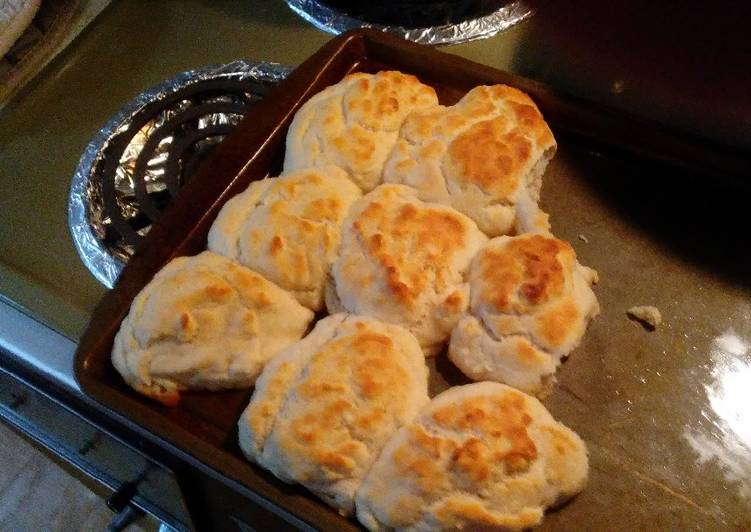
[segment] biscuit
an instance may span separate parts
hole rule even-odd
[[[276,178],[252,183],[248,189],[226,203],[211,228],[208,238],[208,248],[238,261],[291,292],[300,303],[316,312],[324,307],[325,284],[339,247],[341,224],[351,204],[362,195],[359,188],[350,181],[343,170],[333,166],[295,171]]]
[[[356,314],[372,316],[383,321],[404,326],[416,335],[427,356],[440,351],[455,324],[469,305],[469,286],[466,278],[472,257],[487,239],[470,219],[447,206],[421,202],[414,189],[399,185],[381,185],[354,204],[342,227],[342,242],[339,256],[332,269],[337,298],[329,297],[329,302]]]
[[[491,237],[513,233],[548,229],[547,216],[537,208],[543,172],[557,149],[554,137],[535,104],[524,92],[504,85],[475,87],[452,107],[439,106],[411,114],[404,123],[393,151],[384,167],[384,182],[404,184],[416,188],[422,200],[450,205],[475,221],[481,230]]]
[[[352,514],[354,495],[363,478],[388,438],[403,424],[409,422],[428,401],[426,365],[417,340],[405,329],[368,318],[337,313],[320,321],[306,338],[290,347],[270,362],[260,377],[249,405],[238,422],[240,447],[248,458],[266,468],[283,481],[300,483],[345,515]]]
[[[274,177],[254,181],[242,192],[229,199],[224,205],[217,216],[209,231],[207,247],[214,252],[237,260],[240,254],[239,245],[239,236],[242,228],[251,211],[257,206],[261,197],[275,181]]]
[[[554,382],[554,374],[562,358],[568,355],[579,343],[589,322],[599,311],[598,302],[590,286],[597,279],[594,271],[579,264],[574,251],[569,243],[548,235],[526,234],[514,237],[498,237],[488,242],[473,260],[470,270],[470,310],[459,322],[452,333],[448,354],[450,359],[469,377],[475,380],[491,380],[505,383],[529,393],[543,395]]]
[[[393,147],[404,119],[410,111],[430,108],[438,104],[435,92],[431,87],[421,84],[415,76],[392,71],[385,71],[374,74],[356,73],[347,76],[340,82],[316,94],[299,109],[290,126],[286,140],[285,171],[309,167],[333,164],[346,170],[354,182],[366,193],[382,182],[383,166]]]
[[[214,390],[247,387],[253,383],[267,361],[280,350],[302,337],[313,317],[313,313],[297,303],[291,295],[257,274],[222,256],[207,251],[192,257],[179,257],[168,263],[137,295],[115,338],[111,361],[127,383],[137,391],[169,405],[177,404],[181,391],[191,389]]]
[[[445,530],[520,530],[540,524],[546,508],[561,504],[584,488],[588,475],[588,457],[585,444],[574,432],[555,420],[538,400],[502,384],[483,382],[452,388],[435,397],[412,422],[399,429],[386,445],[361,485],[356,498],[357,518],[370,531],[385,530],[424,531]]]

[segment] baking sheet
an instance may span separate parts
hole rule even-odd
[[[179,408],[170,409],[141,398],[125,386],[108,361],[113,337],[135,294],[172,256],[196,253],[204,247],[207,230],[221,205],[253,180],[278,170],[286,128],[294,113],[306,99],[352,70],[374,71],[388,66],[413,73],[435,86],[443,103],[451,104],[476,84],[506,82],[528,91],[539,104],[559,142],[559,150],[544,178],[541,203],[550,213],[554,232],[573,243],[582,263],[599,270],[601,282],[596,289],[603,311],[559,373],[559,384],[545,402],[552,414],[583,436],[591,451],[590,484],[586,490],[562,509],[547,514],[542,530],[724,529],[743,529],[751,526],[749,491],[751,444],[748,384],[751,379],[751,267],[745,213],[747,193],[724,184],[746,163],[729,151],[674,134],[659,126],[557,95],[545,86],[381,34],[360,30],[330,42],[257,105],[257,112],[222,143],[176,201],[173,209],[152,228],[139,254],[126,267],[115,289],[102,300],[80,345],[76,358],[77,377],[83,390],[140,433],[225,482],[228,486],[277,512],[320,529],[354,529],[357,524],[342,518],[301,488],[285,485],[243,460],[236,443],[235,423],[251,391],[188,394]],[[626,318],[626,309],[637,304],[657,305],[666,322],[652,333]],[[462,380],[443,355],[431,361],[431,394]]]

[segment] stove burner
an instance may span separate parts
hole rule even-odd
[[[493,36],[532,15],[532,10],[521,0],[387,0],[380,2],[332,0],[285,0],[292,10],[319,29],[335,34],[359,27],[368,27],[390,32],[415,42],[434,45],[461,43]]]
[[[379,2],[364,0],[321,0],[322,3],[350,16],[367,22],[401,26],[407,28],[415,28],[451,24],[455,24],[489,15],[497,11],[510,2],[503,0],[387,0]]]
[[[100,178],[104,217],[112,221],[106,226],[105,243],[117,246],[121,240],[131,248],[136,247],[152,223],[156,221],[187,180],[197,164],[240,120],[254,103],[264,96],[267,86],[252,80],[235,80],[222,79],[202,82],[177,91],[165,99],[146,106],[134,116],[128,129],[114,138],[104,151],[101,168],[97,170]]]
[[[140,95],[104,128],[98,137],[87,147],[73,181],[69,209],[71,232],[80,255],[93,274],[107,286],[112,286],[123,265],[130,257],[151,226],[176,196],[199,164],[265,94],[270,87],[286,76],[287,70],[277,65],[253,65],[237,62],[223,67],[210,67],[186,73]]]

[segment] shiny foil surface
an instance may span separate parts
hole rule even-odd
[[[251,79],[264,83],[277,83],[287,76],[290,69],[274,63],[251,63],[244,61],[236,61],[228,64],[207,66],[182,73],[136,96],[103,126],[84,150],[72,179],[68,208],[69,229],[74,243],[81,259],[94,276],[108,288],[112,287],[124,265],[135,250],[125,241],[105,238],[113,222],[105,211],[102,195],[102,167],[109,146],[119,135],[128,134],[134,117],[147,105],[166,99],[181,89],[209,80],[226,79],[242,80]],[[187,99],[174,102],[162,109],[135,134],[125,149],[115,169],[114,184],[116,205],[125,219],[137,216],[140,208],[135,194],[133,177],[137,159],[150,135],[172,117],[194,105],[192,101]],[[148,195],[166,191],[165,166],[172,136],[161,139],[148,162],[144,175],[144,184]],[[198,119],[197,126],[199,130],[223,124],[235,125],[241,120],[242,115],[229,112],[209,114]],[[217,102],[232,103],[233,96],[214,96],[200,103]],[[216,136],[197,142],[197,148],[203,143],[217,144],[224,137]],[[145,235],[150,224],[136,231],[141,236]]]
[[[533,10],[522,0],[515,1],[488,15],[464,21],[460,23],[418,28],[407,28],[400,26],[391,26],[363,21],[336,10],[317,0],[286,0],[289,7],[297,14],[319,29],[336,35],[351,29],[363,27],[376,29],[394,34],[417,43],[429,45],[439,45],[456,44],[491,37],[524,20],[533,14]]]

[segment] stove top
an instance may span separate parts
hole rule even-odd
[[[66,219],[71,177],[91,135],[133,96],[153,84],[196,65],[228,62],[237,57],[298,65],[329,39],[329,35],[301,19],[282,2],[213,2],[186,0],[179,2],[114,2],[0,114],[0,349],[28,353],[30,362],[49,354],[49,378],[76,386],[69,369],[75,343],[106,289],[83,265],[71,240]],[[660,175],[650,182],[636,168],[617,195],[608,191],[611,174],[580,180],[563,194],[585,194],[604,209],[597,216],[578,206],[571,212],[577,223],[591,224],[593,230],[571,232],[574,244],[588,263],[598,246],[618,246],[629,233],[637,237],[621,268],[630,272],[642,261],[645,245],[675,259],[664,270],[647,263],[643,275],[683,276],[684,284],[664,306],[667,326],[647,335],[650,349],[637,342],[620,375],[607,372],[607,345],[592,359],[591,390],[611,392],[606,403],[587,401],[602,411],[604,438],[612,447],[593,446],[593,452],[617,465],[625,457],[670,456],[671,461],[637,471],[623,470],[622,478],[599,475],[589,492],[601,507],[615,508],[609,517],[624,526],[643,513],[628,510],[640,505],[670,526],[680,526],[681,518],[712,521],[714,528],[748,525],[748,499],[739,497],[736,485],[724,479],[722,471],[741,471],[738,459],[722,438],[734,434],[715,414],[715,410],[734,414],[741,368],[728,361],[748,360],[751,335],[748,277],[727,278],[727,258],[691,262],[660,229],[668,219],[663,210],[675,204],[672,194],[654,195]],[[723,93],[708,106],[697,105],[689,92],[691,76],[676,77],[672,58],[657,69],[635,71],[619,59],[660,58],[655,35],[665,35],[678,50],[680,41],[657,25],[637,24],[641,55],[618,39],[595,16],[606,8],[596,4],[546,11],[541,4],[535,16],[494,37],[448,48],[448,52],[549,83],[557,93],[569,93],[682,127],[699,135],[748,144],[748,119],[736,95],[744,81],[733,68],[703,80]],[[653,295],[637,284],[626,289],[604,274],[601,290],[613,290],[636,303],[654,303]],[[707,304],[714,304],[714,338],[697,337],[693,320],[706,315]],[[699,20],[690,28],[695,47],[710,41],[712,26]],[[635,373],[650,353],[662,354],[661,364],[679,369],[652,368],[651,374]],[[606,222],[618,225],[614,238],[598,241],[593,231]],[[694,447],[705,443],[705,449],[725,452],[724,462],[708,453],[697,463]],[[665,394],[662,401],[645,404],[643,390],[656,388]],[[613,493],[613,477],[630,481],[634,491]],[[558,410],[584,408],[576,398],[559,398]],[[667,425],[656,425],[652,417],[666,411],[676,412]],[[552,164],[577,164],[588,157],[580,152]],[[676,322],[668,308],[693,312]],[[718,186],[713,179],[703,182],[702,195]],[[625,34],[634,17],[621,22],[618,35]],[[722,128],[716,117],[735,117],[730,125]],[[667,342],[684,342],[681,349],[665,350]],[[649,7],[638,20],[649,22],[654,10]],[[652,214],[650,226],[642,216],[646,204]],[[606,312],[626,320],[620,308],[612,308]],[[675,476],[675,466],[685,463],[684,476]],[[610,505],[628,496],[632,506]],[[222,497],[213,485],[205,496]],[[680,80],[681,92],[664,80]],[[572,20],[587,31],[571,32]],[[698,506],[685,505],[684,491]],[[645,435],[625,447],[634,433]],[[677,392],[685,393],[686,401],[674,400]],[[683,203],[675,212],[692,212]],[[575,239],[583,231],[590,243]],[[721,204],[741,195],[729,193]],[[619,21],[615,7],[609,20]],[[731,16],[739,25],[744,17]],[[560,13],[569,13],[564,25]]]
[[[104,126],[98,135],[86,148],[72,182],[69,203],[69,224],[72,237],[81,258],[93,275],[107,287],[112,287],[124,264],[130,258],[149,229],[176,196],[199,164],[265,94],[268,89],[284,77],[288,70],[276,64],[237,61],[226,65],[204,67],[180,74],[138,95]]]
[[[82,262],[67,225],[71,180],[83,152],[99,129],[139,92],[179,73],[203,64],[226,64],[241,56],[250,62],[271,61],[286,65],[298,65],[331,37],[298,17],[283,1],[260,4],[186,0],[179,4],[114,2],[98,16],[93,25],[25,89],[23,96],[0,111],[0,209],[5,230],[0,230],[0,298],[11,300],[18,308],[76,341],[107,287]],[[523,30],[514,28],[498,37],[471,45],[472,58],[502,68],[509,68],[511,54]],[[134,233],[143,232],[150,221],[145,211],[130,222]],[[105,253],[113,270],[110,279],[115,279],[125,255]],[[154,191],[149,201],[159,207],[164,196],[171,197],[168,187],[165,192]],[[112,223],[102,234],[113,243],[117,234]],[[129,197],[140,208],[134,189]],[[125,240],[118,249],[128,250]],[[462,46],[452,49],[462,54]]]

